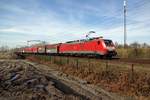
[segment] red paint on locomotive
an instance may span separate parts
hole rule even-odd
[[[116,53],[114,44],[113,43],[111,40],[100,38],[102,37],[98,37],[94,38],[83,40],[70,41],[70,42],[55,44],[51,44],[39,46],[35,46],[29,47],[23,49],[23,52],[30,53],[43,53],[60,54],[89,54],[100,55],[104,55],[112,57],[112,56],[116,56],[117,53]]]
[[[112,41],[110,40],[105,40],[101,38],[93,38],[93,39],[81,41],[79,40],[80,41],[75,41],[67,43],[64,43],[61,45],[59,51],[60,49],[60,53],[67,53],[82,54],[92,54],[105,55],[109,55],[107,54],[111,52],[115,53],[111,55],[113,56],[117,55],[116,54],[114,45]],[[109,42],[111,43],[106,43]]]

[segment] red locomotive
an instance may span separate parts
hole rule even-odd
[[[24,48],[22,49],[22,53],[37,53],[41,54],[40,53],[44,54],[67,55],[91,55],[103,57],[103,56],[108,57],[116,56],[117,55],[114,44],[113,44],[112,40],[106,39],[101,38],[103,37],[94,37],[96,38],[85,39],[81,40],[71,41],[64,43],[55,44],[51,44],[39,46],[35,46]]]

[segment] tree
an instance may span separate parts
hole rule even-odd
[[[150,46],[146,43],[144,43],[140,45],[142,46],[140,47],[144,48],[148,48]]]
[[[131,47],[136,48],[140,48],[142,46],[137,42],[133,42],[135,43],[131,43],[130,46]]]
[[[9,50],[9,47],[7,46],[1,46],[0,48],[0,52],[5,52]]]

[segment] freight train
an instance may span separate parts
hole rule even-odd
[[[91,56],[104,57],[108,57],[110,58],[116,56],[117,54],[114,43],[113,44],[112,40],[108,39],[104,39],[101,37],[94,37],[94,38],[78,40],[73,41],[69,41],[64,43],[50,44],[37,46],[33,46],[22,48],[18,51],[18,53],[25,54],[43,54],[60,55],[70,55],[87,56]]]

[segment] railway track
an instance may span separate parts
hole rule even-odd
[[[106,61],[113,62],[123,62],[127,63],[140,64],[150,64],[150,59],[146,58],[148,59],[137,58],[133,59],[135,58],[121,58],[117,57],[109,58],[104,58],[93,56],[85,56],[71,55],[56,55],[44,54],[46,53],[40,54],[41,53],[37,54],[31,54],[33,53],[29,54],[19,54],[22,56],[37,55],[53,56],[56,57],[54,56],[63,57],[73,58],[84,59],[93,59],[101,61],[105,61],[106,63]]]
[[[91,56],[92,57],[88,57],[82,56],[84,57],[79,56],[81,57],[75,56],[70,56],[68,57],[72,57],[75,58],[73,57],[78,58],[83,58],[90,59],[94,59],[106,62],[106,61],[113,62],[120,62],[131,63],[136,64],[134,63],[139,64],[150,64],[150,59],[146,58],[148,59],[136,58],[137,59],[131,58],[121,58],[117,57],[109,58],[103,58]]]
[[[132,63],[145,64],[150,64],[150,59],[134,59],[122,58],[118,58],[120,59],[115,59],[116,61],[123,62]]]

